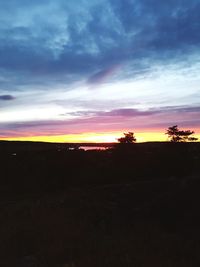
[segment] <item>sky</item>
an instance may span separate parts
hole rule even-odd
[[[170,126],[177,125],[181,128],[194,130],[198,137],[200,134],[200,0],[171,0],[165,1],[155,0],[35,0],[0,0],[0,139],[33,140],[64,142],[79,141],[95,142],[114,141],[126,131],[134,131],[138,141],[166,140],[165,130]]]

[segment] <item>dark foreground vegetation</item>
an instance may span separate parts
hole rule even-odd
[[[75,267],[108,267],[134,266],[171,267],[200,266],[200,143],[154,143],[118,145],[113,149],[98,151],[68,150],[66,145],[62,144],[28,143],[18,142],[0,142],[0,161],[1,167],[0,190],[0,204],[1,208],[0,217],[0,266],[38,267],[42,266]]]

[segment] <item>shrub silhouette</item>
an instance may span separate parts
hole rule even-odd
[[[193,142],[198,140],[198,138],[192,136],[194,133],[194,131],[188,130],[179,130],[179,129],[177,125],[173,125],[175,126],[172,126],[168,128],[166,133],[164,133],[168,135],[168,139],[172,142]]]
[[[118,139],[117,139],[119,143],[124,144],[131,144],[136,142],[136,137],[135,137],[133,132],[127,132],[129,133],[124,133],[124,137],[122,137]]]

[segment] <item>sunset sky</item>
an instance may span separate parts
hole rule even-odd
[[[36,0],[32,1],[24,0],[0,0],[0,139],[37,140],[63,142],[77,142],[81,141],[94,142],[115,141],[124,131],[134,131],[139,142],[157,140],[166,140],[165,129],[176,124],[181,128],[195,130],[196,136],[200,136],[200,0],[89,0]]]

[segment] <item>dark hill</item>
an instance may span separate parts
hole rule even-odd
[[[96,150],[86,151],[77,149],[80,144],[57,144],[37,142],[2,142],[0,144],[0,164],[1,168],[0,187],[0,225],[0,266],[45,266],[56,267],[133,266],[154,266],[159,267],[184,266],[199,266],[200,262],[199,250],[200,228],[200,217],[199,213],[200,197],[200,143],[184,143],[180,144],[166,143],[147,143],[124,146],[117,145],[107,150]]]

